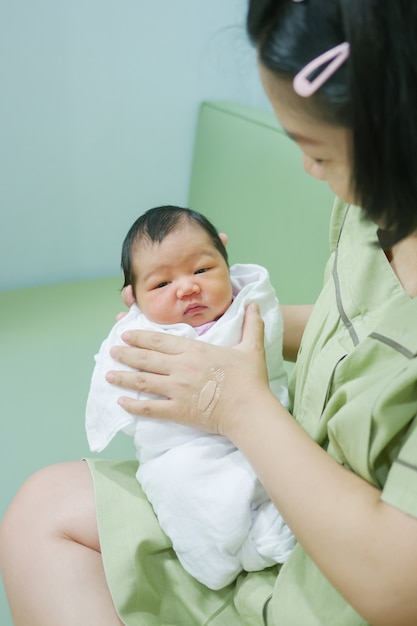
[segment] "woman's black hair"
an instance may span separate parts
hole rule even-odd
[[[135,277],[133,272],[132,253],[134,244],[145,240],[151,243],[159,243],[169,234],[174,231],[178,230],[187,223],[194,223],[205,231],[211,240],[214,246],[224,259],[228,266],[228,255],[225,247],[216,229],[210,221],[204,216],[198,212],[191,209],[168,205],[153,208],[148,210],[137,219],[130,228],[124,240],[122,247],[121,264],[124,275],[124,287],[131,285],[134,290]]]
[[[355,196],[370,218],[384,226],[386,243],[392,244],[417,229],[417,3],[412,0],[305,0],[298,2],[291,0],[249,0],[247,19],[247,32],[253,44],[257,47],[260,62],[265,68],[278,75],[291,78],[312,59],[338,44],[347,41],[350,45],[350,58],[308,101],[309,106],[316,116],[329,123],[352,129],[352,184]]]

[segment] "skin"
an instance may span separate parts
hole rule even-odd
[[[207,233],[198,225],[188,222],[168,235],[160,242],[150,242],[142,239],[134,246],[132,267],[135,278],[134,289],[138,306],[147,317],[156,323],[165,324],[185,323],[195,327],[216,320],[225,312],[232,302],[232,286],[226,261],[215,247]]]
[[[304,168],[307,173],[318,180],[326,181],[336,196],[347,202],[355,203],[355,199],[351,190],[351,134],[347,128],[329,125],[317,119],[306,105],[306,99],[299,96],[295,93],[289,81],[285,80],[280,80],[260,66],[260,76],[265,91],[272,105],[276,115],[286,133],[295,141],[302,151],[302,159]]]
[[[163,395],[170,399],[141,402],[122,398],[120,403],[131,413],[172,420],[192,425],[191,398],[201,390],[214,368],[225,372],[219,400],[205,427],[208,431],[224,434],[236,444],[247,457],[293,532],[324,574],[348,601],[374,626],[411,626],[417,624],[417,598],[415,592],[417,573],[417,520],[381,501],[379,491],[338,464],[310,438],[269,391],[263,348],[263,326],[256,305],[250,305],[246,313],[242,342],[234,348],[225,348],[163,334],[137,331],[125,335],[124,339],[131,347],[118,348],[114,355],[123,363],[142,370],[140,376],[134,372],[111,372],[108,379],[120,386]],[[90,475],[84,464],[71,464],[42,470],[23,487],[6,515],[1,530],[0,553],[2,570],[16,626],[99,624],[107,626],[120,624],[112,606],[102,570]],[[282,125],[295,137],[304,155],[304,166],[312,175],[325,180],[344,199],[350,199],[349,134],[343,129],[322,126],[319,138],[316,133],[322,125],[301,109],[293,111],[284,97],[289,82],[275,85],[276,78],[263,71],[262,80]],[[392,268],[409,294],[414,296],[417,279],[417,239],[414,235],[398,243],[388,254]],[[289,355],[295,356],[311,307],[284,308],[284,351]],[[291,475],[291,490],[280,477]],[[296,94],[288,93],[289,101]]]
[[[90,472],[85,462],[57,464],[40,470],[22,486],[3,519],[0,529],[0,561],[2,574],[13,620],[14,626],[79,626],[119,626],[123,623],[117,617],[107,586],[103,569],[97,526],[93,487]]]

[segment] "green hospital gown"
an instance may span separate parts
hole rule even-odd
[[[292,413],[306,431],[338,461],[380,489],[383,500],[417,518],[417,376],[417,298],[413,299],[404,291],[378,244],[376,225],[365,219],[360,208],[337,202],[333,213],[330,236],[332,254],[327,266],[324,287],[307,326],[290,385]],[[178,563],[169,541],[159,528],[154,515],[135,478],[136,462],[89,461],[95,485],[100,536],[107,579],[119,614],[128,626],[328,626],[359,626],[367,624],[326,580],[299,544],[284,566],[239,576],[235,583],[218,592],[210,591],[189,576]]]

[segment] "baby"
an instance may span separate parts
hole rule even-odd
[[[255,571],[286,561],[296,541],[241,452],[224,437],[169,422],[130,415],[117,404],[119,395],[139,395],[106,383],[106,371],[127,367],[113,360],[109,353],[112,346],[122,344],[121,336],[126,330],[139,328],[167,332],[222,345],[233,346],[240,342],[245,307],[251,302],[257,302],[265,324],[265,346],[270,387],[281,402],[287,404],[286,374],[282,356],[282,322],[278,302],[265,269],[257,265],[237,264],[229,268],[225,235],[219,233],[204,216],[192,210],[169,206],[151,209],[137,219],[130,229],[123,244],[122,264],[126,286],[131,286],[135,301],[128,314],[115,325],[97,355],[86,409],[86,430],[91,451],[102,451],[120,429],[133,436],[139,463],[137,478],[151,503],[163,530],[170,538],[180,561],[189,573],[211,589],[219,589],[232,582],[242,570]]]

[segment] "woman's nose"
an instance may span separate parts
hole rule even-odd
[[[325,180],[325,175],[323,166],[321,162],[314,159],[303,153],[303,166],[306,172],[313,177],[319,180]]]
[[[179,283],[177,290],[177,297],[182,298],[190,296],[200,292],[200,288],[198,284],[194,278],[183,278]]]

